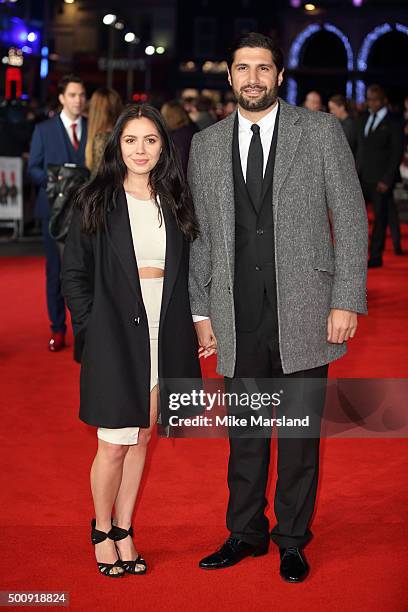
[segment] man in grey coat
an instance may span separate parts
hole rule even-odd
[[[367,224],[365,207],[352,155],[339,123],[333,116],[287,105],[278,95],[284,72],[282,52],[268,36],[252,33],[241,38],[231,50],[229,61],[229,81],[238,102],[237,112],[193,137],[188,176],[201,231],[200,237],[192,244],[190,263],[190,300],[202,357],[217,352],[217,372],[225,376],[226,386],[244,378],[318,379],[320,389],[309,407],[306,395],[300,398],[307,410],[313,409],[320,417],[323,410],[328,364],[346,353],[346,341],[354,337],[357,327],[357,313],[366,313]],[[248,556],[258,556],[268,552],[270,537],[280,549],[280,574],[288,582],[298,582],[306,578],[309,568],[302,549],[312,537],[309,525],[314,508],[318,479],[319,437],[289,437],[278,430],[278,476],[274,504],[277,523],[270,534],[265,512],[271,437],[230,435],[230,454],[228,472],[229,500],[226,523],[231,535],[217,551],[199,562],[202,569],[217,569],[234,565]]]

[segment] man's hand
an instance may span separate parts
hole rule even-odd
[[[379,181],[377,184],[376,189],[381,193],[385,193],[387,192],[389,188],[387,184],[382,181]]]
[[[194,323],[196,332],[198,337],[199,349],[198,354],[200,358],[202,357],[206,358],[216,353],[217,351],[217,343],[212,327],[210,319],[207,319]]]
[[[340,344],[354,337],[357,329],[357,313],[345,310],[335,309],[331,309],[328,319],[328,323],[327,330],[328,334],[327,338],[328,342]]]

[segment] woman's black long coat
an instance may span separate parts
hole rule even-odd
[[[124,190],[122,188],[117,198],[107,209],[105,228],[92,235],[86,234],[81,230],[81,211],[75,211],[64,251],[62,287],[71,315],[75,339],[74,358],[81,363],[80,394],[80,419],[91,425],[110,428],[119,428],[133,426],[148,427],[150,419],[150,346],[147,317],[143,303]],[[189,243],[178,228],[173,214],[163,206],[166,231],[166,250],[165,271],[158,344],[160,378],[201,378],[197,341],[191,314],[188,290]],[[160,407],[163,423],[167,424],[169,413],[164,384],[160,391]]]

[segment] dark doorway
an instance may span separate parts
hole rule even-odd
[[[307,93],[312,90],[316,90],[321,94],[324,104],[327,104],[328,98],[332,95],[338,93],[346,95],[347,73],[347,55],[343,44],[339,37],[329,31],[321,30],[314,35],[305,43],[300,62],[300,66],[297,75],[298,90],[297,103],[302,104]]]
[[[376,82],[381,84],[386,90],[391,103],[401,105],[404,98],[408,91],[408,73],[407,68],[408,46],[408,36],[398,31],[392,31],[379,38],[374,44],[368,57],[366,74],[364,79],[367,85]]]

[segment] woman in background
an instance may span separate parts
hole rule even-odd
[[[85,154],[86,161],[86,165],[91,172],[92,177],[95,174],[101,160],[106,143],[121,112],[123,107],[121,99],[118,93],[114,90],[110,88],[99,88],[92,95],[89,103],[88,116],[88,136]]]
[[[351,115],[348,100],[341,94],[332,96],[329,100],[328,105],[330,113],[337,117],[341,125],[354,156],[356,155],[357,143],[357,132],[356,121]]]
[[[161,112],[171,133],[171,136],[180,156],[185,177],[186,176],[191,142],[194,135],[198,130],[195,124],[190,119],[188,114],[180,103],[176,100],[172,100],[162,105]]]

